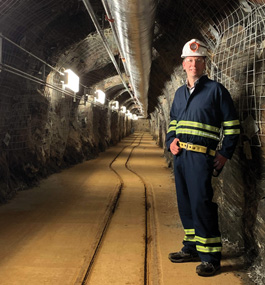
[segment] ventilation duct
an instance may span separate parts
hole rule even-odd
[[[120,45],[129,74],[134,94],[142,104],[145,118],[147,116],[148,102],[148,90],[151,65],[151,55],[152,39],[157,1],[155,0],[121,0],[117,1],[108,1],[110,11],[114,22],[113,22]]]

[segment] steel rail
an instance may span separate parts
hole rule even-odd
[[[128,147],[132,146],[139,137],[139,134],[130,145],[124,146],[121,150],[113,159],[110,163],[109,167],[117,176],[120,182],[117,193],[116,192],[114,200],[112,203],[110,212],[106,222],[103,228],[100,236],[95,247],[95,249],[83,278],[82,279],[82,285],[86,285],[88,281],[89,277],[92,272],[92,268],[97,256],[100,249],[103,243],[103,240],[107,233],[108,228],[110,224],[115,211],[119,202],[120,197],[122,192],[124,188],[124,182],[121,176],[112,166],[112,165],[116,160],[123,152]],[[145,182],[141,176],[131,169],[128,165],[130,159],[135,148],[139,146],[142,140],[144,134],[142,133],[137,145],[133,146],[129,154],[125,163],[125,166],[129,171],[138,176],[143,184],[144,188],[145,204],[144,202],[145,210],[145,245],[144,268],[144,285],[148,284],[147,267],[148,257],[147,259],[148,245],[148,216],[147,214],[148,210],[147,191],[147,187]]]

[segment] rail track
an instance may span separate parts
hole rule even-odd
[[[148,284],[148,245],[149,235],[148,231],[149,227],[148,212],[148,204],[147,185],[141,175],[132,169],[129,163],[136,148],[140,146],[142,140],[144,135],[143,133],[138,133],[133,138],[131,144],[125,145],[109,164],[109,168],[115,173],[119,181],[118,187],[111,204],[109,213],[104,225],[103,226],[94,247],[94,251],[89,262],[88,262],[86,271],[83,276],[81,284],[83,285],[90,284],[97,284],[95,280],[98,280],[99,276],[94,279],[94,275],[100,275],[103,273],[95,273],[99,265],[96,261],[101,257],[103,247],[107,248],[109,244],[105,242],[108,238],[110,225],[117,223],[114,219],[115,215],[118,215],[118,212],[122,210],[121,204],[127,202],[122,201],[121,196],[132,187],[131,183],[134,183],[128,176],[132,175],[137,178],[137,189],[141,188],[137,195],[142,196],[139,202],[143,208],[142,213],[142,220],[145,222],[139,227],[144,229],[139,232],[140,236],[135,239],[142,239],[142,244],[138,245],[143,248],[143,253],[139,258],[138,264],[139,268],[138,272],[140,276],[138,278],[137,284],[141,284],[145,285]],[[106,275],[104,284],[114,284],[110,281],[107,281],[108,277]],[[119,276],[116,277],[112,276],[117,280],[116,284],[126,284],[119,281]],[[125,270],[124,274],[128,273],[131,274],[129,269],[127,273]],[[121,267],[125,264],[121,264],[116,267]],[[121,242],[126,244],[126,240]],[[117,271],[111,273],[115,275]],[[131,246],[129,243],[126,248]],[[128,280],[132,277],[128,276]],[[133,285],[137,283],[129,283]],[[121,216],[125,214],[120,213]],[[125,252],[124,255],[129,254]],[[129,195],[128,198],[130,200]]]
[[[137,285],[150,284],[154,285],[185,284],[212,284],[212,279],[201,279],[195,272],[196,264],[190,263],[176,265],[168,261],[167,253],[181,245],[183,234],[183,230],[177,210],[173,180],[162,153],[148,133],[141,134],[137,133],[123,139],[117,146],[110,148],[96,159],[85,162],[48,178],[38,187],[19,193],[16,199],[0,208],[0,223],[2,231],[0,237],[0,284],[19,284],[23,285],[34,284],[75,285],[88,284],[95,285],[124,284]],[[243,284],[241,279],[233,273],[241,268],[241,261],[230,254],[230,249],[226,248],[222,265],[223,274],[216,275],[213,280],[217,284]]]

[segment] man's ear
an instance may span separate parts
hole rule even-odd
[[[183,59],[182,65],[184,73],[186,71],[185,68],[185,64]]]

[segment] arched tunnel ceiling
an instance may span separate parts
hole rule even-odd
[[[7,41],[8,39],[40,58],[45,62],[56,68],[71,68],[79,75],[82,85],[92,88],[96,85],[105,86],[107,81],[107,95],[110,101],[117,96],[119,101],[124,102],[130,98],[130,94],[124,91],[120,97],[118,93],[124,88],[120,80],[111,82],[110,78],[117,76],[117,72],[99,36],[83,2],[74,0],[65,1],[59,0],[33,1],[5,0],[0,2],[0,32],[3,36],[3,44],[2,63],[24,71],[24,72],[32,75],[41,74],[42,64]],[[236,18],[244,17],[252,7],[265,4],[263,0],[229,0],[220,1],[216,0],[188,1],[163,0],[150,2],[150,9],[155,9],[156,14],[150,36],[150,45],[142,46],[143,51],[134,50],[132,45],[132,49],[127,51],[137,58],[140,51],[144,55],[147,48],[152,57],[152,66],[145,68],[140,68],[138,77],[148,77],[147,95],[143,92],[138,84],[131,86],[134,69],[134,63],[123,58],[113,36],[113,31],[111,27],[117,18],[134,17],[133,22],[136,27],[142,20],[137,21],[137,12],[140,8],[140,2],[130,0],[134,14],[117,15],[117,7],[110,7],[113,11],[113,19],[108,19],[102,3],[109,1],[89,0],[91,5],[102,30],[129,89],[140,98],[142,102],[146,99],[147,105],[147,116],[154,111],[159,102],[159,98],[166,82],[170,80],[174,69],[181,63],[180,55],[183,44],[192,38],[197,37],[205,41],[213,50],[219,39],[218,28],[229,15],[236,13]],[[5,92],[14,92],[14,84],[13,75],[0,72],[2,79],[1,83],[5,85]],[[148,7],[142,7],[148,23],[149,19]],[[121,46],[126,41],[131,41],[130,37],[119,38]],[[130,11],[119,7],[122,13]],[[128,75],[124,68],[124,62],[129,71]],[[133,100],[127,104],[135,107]],[[50,72],[46,70],[46,75]],[[120,2],[124,4],[125,0]]]
[[[111,87],[106,90],[106,95],[109,100],[118,101],[120,106],[123,105],[128,109],[129,105],[128,103],[131,101],[133,102],[133,101],[129,94],[122,84],[118,84]]]

